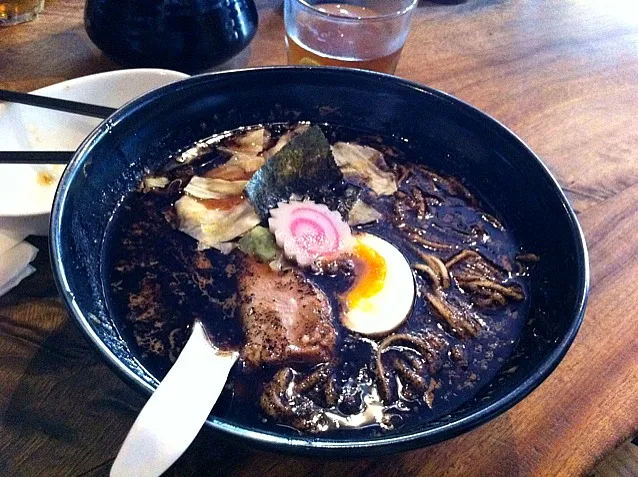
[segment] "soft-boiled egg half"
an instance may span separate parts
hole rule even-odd
[[[341,296],[344,309],[342,316],[342,324],[350,330],[366,335],[380,335],[391,331],[400,326],[407,318],[412,308],[415,295],[414,279],[409,263],[403,255],[395,246],[378,236],[367,233],[360,233],[355,236],[356,242],[353,250],[356,276],[353,286]]]

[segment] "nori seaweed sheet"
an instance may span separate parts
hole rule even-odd
[[[354,191],[347,187],[342,174],[333,157],[328,140],[319,127],[315,126],[293,138],[290,142],[274,155],[255,173],[246,186],[245,193],[259,215],[265,221],[269,216],[269,211],[282,201],[288,201],[293,195],[313,200],[320,203],[337,204],[339,199],[347,195],[351,197]]]

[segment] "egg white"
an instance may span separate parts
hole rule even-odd
[[[356,236],[357,241],[373,249],[385,260],[386,274],[383,286],[376,294],[362,299],[352,308],[345,311],[342,316],[343,325],[351,331],[371,336],[384,334],[397,328],[406,320],[413,306],[415,295],[415,288],[414,279],[410,265],[401,252],[393,245],[380,237],[367,233],[361,233]]]

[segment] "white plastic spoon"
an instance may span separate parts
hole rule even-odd
[[[128,434],[115,460],[110,473],[111,477],[157,477],[167,470],[183,453],[195,438],[222,392],[229,373],[238,357],[238,351],[223,351],[216,347],[208,338],[201,322],[195,321],[192,333],[179,357],[141,411]]]

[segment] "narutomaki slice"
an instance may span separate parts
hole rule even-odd
[[[277,244],[281,247],[288,258],[293,259],[301,266],[308,266],[321,257],[335,257],[343,253],[351,251],[354,243],[350,228],[338,212],[332,211],[325,205],[306,200],[302,201],[280,202],[277,207],[270,210],[269,228],[275,236]]]

